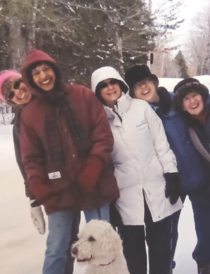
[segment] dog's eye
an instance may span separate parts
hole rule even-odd
[[[91,236],[88,238],[88,241],[92,242],[95,241],[95,238]]]

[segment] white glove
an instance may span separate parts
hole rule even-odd
[[[41,206],[37,206],[35,207],[31,207],[30,209],[31,213],[31,217],[35,226],[39,232],[40,234],[44,234],[45,232],[45,223],[44,216],[42,211]],[[35,201],[31,201],[31,203],[33,202]]]

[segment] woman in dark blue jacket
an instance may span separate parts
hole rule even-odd
[[[172,109],[172,99],[173,95],[169,93],[164,87],[158,87],[159,81],[156,75],[152,74],[146,65],[141,66],[134,66],[126,72],[125,79],[130,88],[130,95],[135,98],[139,98],[148,102],[161,119],[171,148],[176,156],[178,169],[180,178],[180,195],[183,201],[187,195],[189,195],[194,213],[194,217],[196,228],[196,234],[200,223],[200,219],[197,213],[200,205],[199,203],[200,191],[208,184],[209,180],[208,171],[206,167],[206,161],[196,149],[190,137],[187,121],[184,114],[176,112]],[[178,237],[178,224],[180,213],[180,211],[174,214],[172,234],[172,259],[174,255]],[[203,246],[199,244],[193,253],[193,257],[199,265],[198,259],[194,255],[197,251],[201,254],[203,251]],[[174,193],[176,193],[178,189],[174,188]],[[172,269],[175,265],[175,262],[172,263]],[[208,253],[210,254],[210,243]],[[200,242],[200,238],[198,236],[198,242]],[[210,221],[210,214],[209,219]]]
[[[196,261],[198,265],[198,274],[210,274],[210,176],[209,178],[210,172],[210,107],[208,103],[209,93],[207,87],[203,85],[196,79],[192,78],[188,78],[178,83],[174,89],[175,96],[174,99],[174,104],[177,111],[184,114],[189,131],[191,139],[200,156],[202,159],[204,171],[203,170],[204,179],[200,188],[193,192],[189,197],[192,203],[194,214],[196,230],[198,240],[197,245],[193,253],[193,257]],[[197,169],[196,165],[191,167]]]

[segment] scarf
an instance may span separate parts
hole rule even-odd
[[[50,95],[45,97],[44,100],[54,108],[53,116],[47,118],[45,124],[45,133],[48,138],[48,140],[50,147],[50,151],[49,151],[51,159],[55,164],[63,164],[65,161],[65,155],[59,130],[59,126],[56,117],[56,111],[60,111],[64,117],[67,127],[68,131],[72,137],[77,152],[80,156],[83,155],[83,156],[88,155],[90,147],[88,139],[82,126],[75,114],[73,107],[68,101],[64,93],[53,93]]]

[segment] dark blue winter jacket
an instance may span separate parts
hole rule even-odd
[[[183,192],[187,194],[192,192],[198,189],[209,182],[210,180],[209,174],[206,161],[201,155],[195,148],[191,140],[188,129],[187,122],[185,118],[182,114],[177,113],[172,110],[168,111],[167,106],[164,110],[164,100],[166,101],[167,105],[170,105],[168,101],[163,98],[166,96],[160,96],[161,104],[155,105],[151,105],[158,115],[162,121],[170,146],[176,157],[177,161],[178,169],[180,177],[181,188]],[[170,96],[168,92],[166,93]]]

